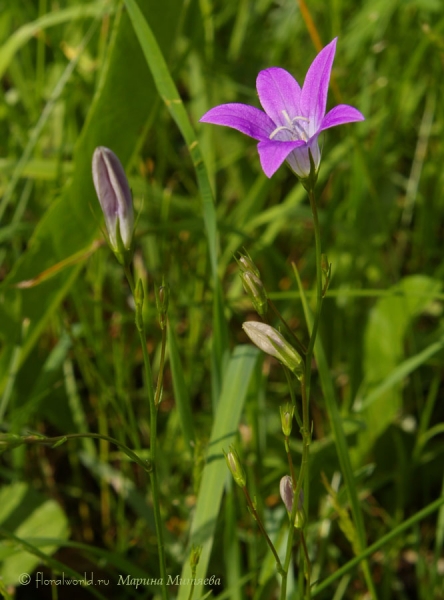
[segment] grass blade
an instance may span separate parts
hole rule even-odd
[[[229,362],[223,382],[221,397],[215,418],[209,446],[209,451],[200,486],[195,513],[191,529],[190,544],[204,546],[197,569],[196,579],[205,578],[213,543],[214,534],[219,513],[225,482],[229,474],[222,451],[228,448],[235,438],[238,425],[251,378],[259,352],[251,346],[244,345],[236,347]],[[190,586],[181,584],[178,600],[185,600],[189,597]],[[192,576],[188,561],[184,566],[181,577],[186,580]],[[195,592],[197,599],[203,592],[203,586],[196,586]]]
[[[228,341],[223,310],[220,286],[217,269],[217,227],[215,206],[209,178],[195,133],[161,50],[148,23],[135,0],[125,0],[125,4],[157,89],[172,117],[180,130],[189,150],[195,169],[202,201],[203,215],[207,237],[213,283],[213,332],[214,338],[212,354],[212,388],[213,406],[216,408],[221,389],[221,385],[228,348]]]

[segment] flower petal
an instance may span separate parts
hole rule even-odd
[[[304,179],[310,176],[311,166],[309,155],[309,150],[311,152],[316,172],[318,171],[320,163],[321,157],[318,141],[318,135],[314,135],[304,146],[295,149],[288,155],[286,160],[290,167],[297,176]]]
[[[290,119],[300,115],[300,101],[301,89],[299,85],[292,75],[282,68],[273,67],[259,72],[256,82],[257,90],[261,104],[267,114],[274,122],[276,126],[288,125],[288,121],[284,114],[284,110]]]
[[[269,178],[272,176],[286,159],[289,154],[296,148],[305,144],[305,142],[301,140],[284,142],[280,141],[267,140],[265,141],[261,141],[258,145],[258,149],[261,165],[264,172]]]
[[[322,120],[325,114],[328,89],[331,70],[335,54],[337,37],[332,42],[325,47],[315,58],[308,71],[303,85],[300,102],[302,116],[306,117],[310,120],[309,127],[309,135],[312,136],[319,128]]]
[[[326,116],[323,119],[321,124],[320,131],[339,125],[347,123],[365,120],[364,116],[355,108],[351,106],[347,105],[338,105],[328,112]]]
[[[239,103],[231,103],[217,106],[209,110],[199,121],[202,122],[231,127],[259,141],[268,139],[270,135],[275,128],[273,121],[263,112],[257,108]]]

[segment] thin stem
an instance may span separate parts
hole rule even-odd
[[[242,489],[246,498],[247,503],[250,510],[261,532],[264,536],[273,554],[276,561],[278,571],[282,576],[283,570],[282,564],[275,548],[265,529],[254,505],[249,494],[247,487],[243,485]]]
[[[308,488],[309,474],[309,448],[311,441],[311,432],[309,412],[309,404],[311,384],[312,366],[314,348],[320,320],[323,297],[322,268],[321,262],[322,258],[320,229],[314,189],[314,184],[307,189],[313,218],[315,241],[316,263],[316,302],[313,326],[306,355],[305,370],[305,376],[301,378],[302,408],[302,415],[303,425],[301,430],[303,441],[303,450],[301,462],[301,468],[295,492],[294,503],[298,507],[300,490]],[[303,530],[301,530],[301,541],[303,546],[305,558],[307,583],[306,588],[306,599],[309,600],[311,587],[310,585],[311,569],[311,565],[304,537]],[[286,568],[289,564],[291,556],[291,545],[287,544]],[[292,517],[296,515],[297,508],[293,506]],[[308,498],[305,498],[305,503],[307,507],[307,503]]]
[[[286,592],[288,571],[290,566],[295,528],[294,525],[299,505],[299,498],[305,479],[308,474],[308,468],[309,448],[311,439],[309,425],[308,398],[306,392],[306,387],[305,376],[302,376],[301,380],[303,419],[303,426],[301,431],[303,440],[301,466],[297,483],[294,493],[293,506],[290,518],[290,529],[287,541],[287,545],[283,571],[281,594],[281,600],[286,600]],[[308,564],[307,572],[310,573],[311,570]]]
[[[321,241],[319,221],[315,197],[313,187],[308,192],[309,199],[313,217],[315,239],[316,261],[316,305],[312,330],[306,356],[306,370],[307,396],[309,400],[310,392],[311,376],[312,364],[312,360],[317,333],[319,325],[323,298],[322,272],[321,261],[322,252],[321,251]]]
[[[301,542],[303,549],[305,557],[306,565],[306,600],[310,600],[311,596],[311,561],[310,561],[307,547],[304,534],[302,529],[300,533],[301,537]]]
[[[284,574],[282,579],[281,600],[285,600],[286,596],[287,578],[291,559],[294,534],[294,525],[299,503],[300,491],[307,487],[309,478],[309,448],[311,440],[309,410],[309,404],[312,368],[313,352],[320,319],[323,296],[321,254],[321,242],[319,222],[314,191],[314,184],[307,189],[313,217],[315,239],[316,261],[316,303],[313,327],[305,357],[305,373],[301,378],[302,410],[302,425],[301,430],[303,445],[300,471],[294,495],[293,507],[290,519],[290,530],[287,542],[286,555],[284,565]],[[301,542],[303,546],[306,568],[306,600],[310,599],[310,589],[311,565],[302,529],[301,532]]]
[[[290,370],[285,366],[283,366],[283,367],[287,381],[290,392],[291,402],[294,407],[295,411],[294,413],[296,418],[296,420],[300,428],[302,428],[302,423],[297,406],[294,392],[291,380]]]
[[[161,586],[163,600],[168,600],[168,594],[166,586],[167,579],[166,564],[163,529],[160,511],[160,496],[157,472],[157,407],[155,399],[152,372],[147,347],[145,333],[145,326],[143,318],[142,303],[137,297],[133,277],[129,267],[125,267],[125,272],[136,306],[136,325],[139,335],[143,356],[146,380],[145,385],[148,397],[150,414],[150,455],[152,467],[150,471],[150,480],[153,499],[153,506],[157,538],[157,543],[159,555],[159,562],[162,587]]]

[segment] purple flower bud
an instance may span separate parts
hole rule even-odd
[[[291,477],[287,475],[280,480],[280,494],[289,515],[291,515],[293,509],[294,491]],[[294,526],[297,528],[303,528],[306,520],[303,505],[304,497],[303,489],[300,490],[298,506],[296,513]]]
[[[134,215],[132,197],[128,182],[123,168],[117,156],[108,148],[101,146],[94,151],[92,163],[92,170],[94,185],[103,213],[111,247],[118,257],[131,249],[134,226]]]

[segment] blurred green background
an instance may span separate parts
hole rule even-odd
[[[231,414],[238,447],[247,468],[250,491],[279,546],[287,517],[278,497],[279,479],[287,472],[278,407],[289,398],[285,377],[278,364],[247,349],[241,322],[257,318],[243,291],[233,254],[245,247],[257,264],[268,293],[300,337],[307,341],[307,330],[291,263],[296,265],[310,299],[316,278],[313,228],[305,191],[285,166],[269,181],[261,171],[255,141],[229,129],[197,123],[205,111],[219,103],[238,102],[259,106],[254,83],[259,70],[275,65],[289,70],[300,83],[319,49],[338,36],[328,107],[343,102],[358,107],[367,120],[326,131],[317,191],[323,242],[333,273],[320,330],[348,447],[369,546],[443,494],[444,336],[442,301],[444,218],[444,9],[440,0],[303,1],[291,0],[136,0],[124,4],[108,1],[0,0],[0,221],[0,416],[2,440],[0,523],[0,594],[22,598],[70,598],[66,589],[18,586],[20,572],[96,574],[112,582],[106,591],[95,585],[76,590],[76,599],[99,594],[106,598],[155,597],[157,586],[116,586],[120,574],[151,579],[158,577],[156,542],[145,475],[110,443],[74,439],[58,447],[31,443],[14,448],[10,434],[55,436],[98,431],[134,448],[136,438],[146,447],[149,439],[149,412],[143,389],[142,358],[133,324],[133,308],[122,270],[103,240],[101,215],[91,179],[91,156],[96,145],[110,146],[125,165],[139,215],[134,269],[147,289],[148,348],[157,374],[161,333],[156,321],[154,290],[165,279],[171,288],[169,353],[159,420],[160,474],[169,573],[175,578],[188,560],[191,527],[201,498],[212,504],[211,488],[201,475],[222,414]],[[320,378],[315,367],[312,394],[313,440],[311,454],[308,543],[313,562],[313,580],[323,580],[354,556],[356,535]],[[278,581],[270,554],[224,464],[219,464],[220,493],[214,500],[216,515],[206,538],[206,572],[221,580],[212,594],[235,599],[275,599]],[[444,509],[440,509],[401,533],[370,557],[369,564],[379,599],[444,599]],[[369,598],[361,570],[355,567],[318,594],[318,598]],[[187,113],[170,102],[168,76],[174,82]],[[195,134],[204,163],[188,150]],[[297,466],[301,446],[295,430],[294,461]],[[289,597],[298,598],[297,568]],[[152,45],[143,28],[148,26],[159,46]],[[160,49],[169,68],[165,70],[156,53]],[[334,490],[322,484],[323,472]],[[171,596],[182,593],[172,584]]]

